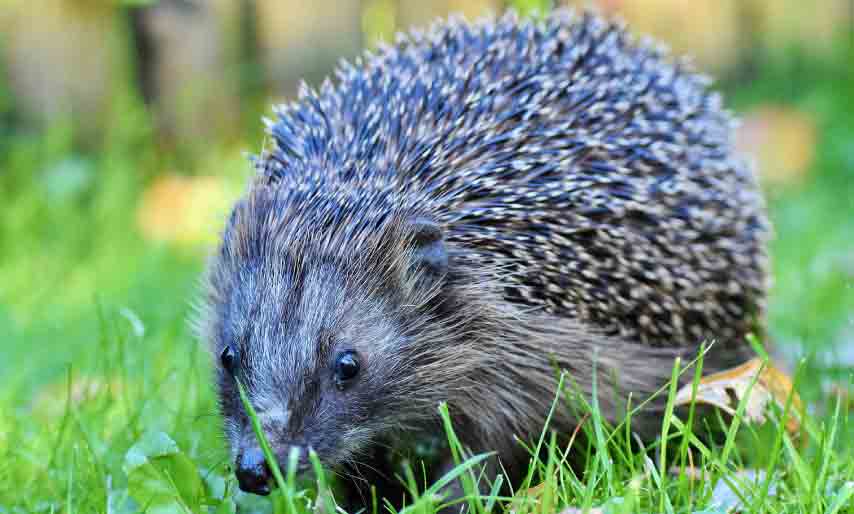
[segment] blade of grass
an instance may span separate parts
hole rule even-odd
[[[492,487],[489,494],[485,508],[485,512],[490,513],[493,511],[496,502],[503,482],[503,475],[498,475],[493,483]]]
[[[241,401],[250,419],[252,427],[267,462],[278,486],[282,492],[286,492],[286,483],[283,477],[274,454],[264,434],[256,413],[248,398],[245,388],[239,378],[235,378]]]
[[[461,443],[454,432],[447,404],[443,402],[439,404],[439,410],[448,441],[453,460],[458,467],[461,463],[465,451]],[[482,512],[482,505],[478,500],[480,491],[474,475],[470,465],[466,472],[459,474],[460,482],[469,504],[470,513]],[[482,460],[494,454],[484,454]]]
[[[648,456],[644,456],[645,467],[654,484],[660,492],[661,497],[660,505],[664,506],[657,512],[665,512],[668,514],[674,514],[674,509],[663,487],[662,479],[653,461]]]
[[[563,385],[566,377],[566,372],[561,372],[558,381],[556,393],[547,416],[537,444],[531,455],[536,463],[539,460],[539,456],[547,431],[561,395],[563,389]],[[535,466],[531,466],[529,470],[528,476],[525,483],[530,484]]]
[[[492,454],[481,454],[469,458],[457,465],[450,471],[440,478],[424,491],[420,498],[422,504],[417,505],[413,504],[401,510],[400,513],[416,511],[425,501],[432,501],[433,497],[452,482],[458,478],[465,475],[475,466],[487,459]]]
[[[682,435],[682,443],[679,452],[680,464],[680,468],[684,470],[686,465],[686,459],[690,451],[689,442],[693,433],[694,420],[696,409],[696,397],[702,375],[702,371],[704,362],[705,346],[704,342],[700,349],[697,363],[695,367],[695,372],[692,381],[691,397],[689,405],[688,419],[685,425],[681,429],[677,427],[680,431]],[[689,499],[693,494],[693,481],[688,479],[684,473],[679,476],[679,491],[686,491]]]
[[[660,449],[659,473],[660,477],[659,485],[660,493],[659,511],[665,511],[665,500],[667,496],[665,489],[667,480],[667,445],[671,420],[673,413],[681,365],[681,358],[677,357],[674,361],[671,375],[669,391],[662,428],[662,437]]]
[[[286,479],[287,487],[285,497],[285,501],[288,512],[296,512],[296,506],[294,503],[294,495],[293,493],[296,489],[295,485],[299,454],[299,449],[292,447],[289,452],[288,457],[288,462]]]
[[[786,422],[792,413],[794,395],[798,388],[803,368],[803,360],[796,370],[793,382],[793,386],[787,397],[786,403],[783,411],[782,420],[778,423],[778,427],[770,454],[770,458],[765,470],[765,476],[760,493],[755,496],[753,508],[755,512],[760,512],[761,503],[767,499],[779,457],[781,456],[781,450],[785,430]]]
[[[767,365],[767,360],[763,360],[754,377],[751,380],[743,396],[738,403],[735,414],[732,417],[732,421],[727,431],[726,439],[719,460],[722,465],[722,469],[726,469],[725,463],[728,462],[729,455],[735,447],[735,437],[740,426],[741,421],[744,417],[744,413],[746,409],[748,401],[755,385]]]
[[[854,496],[854,481],[844,484],[836,494],[830,506],[827,511],[827,514],[836,514],[844,507],[849,504],[849,502]]]
[[[601,466],[605,473],[605,482],[609,488],[614,482],[613,477],[613,465],[610,456],[607,443],[603,431],[603,426],[605,422],[601,413],[599,401],[598,368],[598,358],[594,356],[593,363],[593,367],[591,393],[591,420],[595,438],[594,443],[596,448],[595,465],[594,469],[598,469]],[[591,499],[593,494],[593,488],[589,489]],[[614,492],[610,490],[606,493],[610,495]]]
[[[317,478],[317,502],[318,504],[322,503],[324,510],[323,512],[330,513],[337,512],[331,496],[331,492],[326,481],[325,473],[322,465],[316,453],[312,449],[309,452],[309,458]]]
[[[72,502],[73,494],[73,472],[76,459],[76,447],[74,452],[72,452],[71,464],[68,468],[67,488],[66,503],[66,512],[69,514],[73,514]]]

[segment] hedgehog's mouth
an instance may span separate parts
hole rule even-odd
[[[235,473],[240,489],[245,492],[262,496],[268,496],[277,485],[270,467],[260,448],[255,447],[242,452],[236,459]],[[313,469],[306,456],[308,452],[301,452],[296,467],[296,474],[302,477],[309,475]],[[277,465],[283,474],[287,472],[287,460],[277,456]]]

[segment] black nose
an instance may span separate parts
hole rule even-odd
[[[240,489],[246,492],[264,496],[270,494],[270,485],[271,473],[265,461],[264,455],[260,448],[249,448],[237,457],[236,475],[239,483]]]

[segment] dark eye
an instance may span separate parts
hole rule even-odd
[[[237,356],[237,352],[233,346],[229,344],[223,350],[220,356],[221,363],[223,367],[227,372],[233,376],[236,374],[238,362]]]
[[[360,366],[356,352],[352,351],[346,351],[339,354],[336,359],[334,371],[336,384],[339,389],[343,389],[344,385],[356,377],[359,372]]]

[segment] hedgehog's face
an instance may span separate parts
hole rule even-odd
[[[298,469],[309,469],[308,451],[314,451],[323,463],[334,467],[353,461],[373,441],[406,424],[416,406],[407,404],[404,391],[411,386],[412,358],[407,320],[401,317],[404,303],[412,301],[412,288],[423,288],[437,271],[429,267],[445,254],[428,243],[422,259],[428,266],[417,266],[417,278],[389,273],[379,282],[363,275],[346,261],[322,255],[301,254],[297,263],[288,255],[307,250],[294,248],[280,256],[240,262],[240,277],[214,301],[212,347],[217,363],[221,407],[241,489],[264,495],[270,488],[270,473],[241,402],[236,382],[242,382],[267,439],[283,471],[287,468],[288,456],[292,449],[299,451]]]

